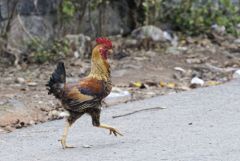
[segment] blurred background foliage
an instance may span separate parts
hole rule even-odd
[[[28,60],[33,63],[38,63],[40,64],[48,61],[52,61],[62,59],[68,56],[68,55],[70,51],[70,46],[68,40],[64,39],[56,40],[54,40],[54,42],[49,44],[45,43],[41,43],[43,42],[41,40],[36,38],[37,39],[34,39],[27,44],[28,52],[31,53],[28,57]]]
[[[67,34],[77,34],[82,33],[92,38],[100,36],[120,35],[127,36],[135,29],[142,26],[151,25],[157,26],[165,30],[169,30],[191,36],[196,36],[210,33],[214,25],[223,26],[228,34],[238,37],[240,33],[237,27],[240,23],[239,8],[240,4],[238,0],[125,0],[121,1],[113,0],[49,0],[34,1],[18,0],[0,0],[0,31],[1,35],[0,46],[1,51],[6,51],[10,52],[8,48],[16,48],[23,52],[30,52],[30,55],[34,55],[34,62],[42,63],[49,60],[54,60],[59,57],[64,57],[69,53],[70,47],[64,39]],[[24,37],[18,32],[26,32]],[[26,47],[21,47],[24,40]],[[38,31],[37,30],[47,33],[47,36]],[[31,22],[33,27],[27,27]],[[21,30],[15,26],[22,26]],[[17,44],[21,44],[20,48]],[[18,39],[23,39],[19,42]],[[37,26],[35,22],[39,23]]]
[[[159,21],[167,23],[170,23],[173,27],[175,29],[190,35],[197,35],[205,33],[208,33],[211,28],[211,26],[215,24],[221,26],[225,26],[227,32],[237,36],[240,34],[236,29],[236,25],[240,22],[239,7],[234,5],[231,0],[221,0],[213,2],[214,1],[208,0],[200,2],[196,0],[183,0],[178,4],[170,6],[168,1],[164,0],[160,2],[160,10]]]
[[[167,24],[171,26],[175,30],[180,31],[186,34],[193,35],[197,35],[205,33],[208,33],[212,25],[216,24],[220,26],[225,26],[228,33],[234,34],[236,37],[240,33],[236,30],[236,25],[240,22],[239,7],[236,0],[235,5],[232,0],[142,0],[139,7],[142,8],[143,14],[144,15],[143,19],[138,22],[141,25],[157,25],[161,23]],[[78,7],[79,2],[75,1],[63,0],[62,5],[62,13],[64,21],[66,21],[73,17],[75,13],[79,8]],[[93,10],[96,8],[111,2],[108,0],[93,0],[90,5]]]

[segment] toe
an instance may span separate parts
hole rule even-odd
[[[66,148],[77,148],[74,146],[66,145]]]
[[[116,131],[117,134],[121,136],[124,136],[118,131]]]

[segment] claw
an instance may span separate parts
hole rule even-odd
[[[113,133],[116,137],[118,135],[123,136],[117,129],[113,128],[111,128],[110,131],[110,135]]]

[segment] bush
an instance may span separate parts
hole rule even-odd
[[[212,24],[216,24],[220,26],[225,26],[227,32],[237,36],[240,34],[236,29],[236,24],[240,23],[239,8],[233,4],[231,0],[220,0],[214,3],[214,2],[210,0],[205,0],[207,1],[201,3],[196,0],[181,0],[180,2],[173,5],[167,0],[162,0],[160,8],[160,21],[166,23],[170,24],[174,29],[178,30],[190,35],[198,35],[203,33],[207,33],[210,31]]]
[[[37,39],[35,39],[28,43],[28,50],[30,53],[30,61],[36,63],[44,63],[50,61],[55,61],[59,59],[64,58],[67,56],[70,51],[70,46],[67,40],[56,40],[52,42],[54,43],[42,43],[41,40]]]

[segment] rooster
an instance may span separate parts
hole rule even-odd
[[[56,98],[60,100],[65,110],[69,111],[69,115],[66,120],[66,124],[64,128],[64,132],[62,138],[60,139],[63,149],[68,148],[74,147],[67,145],[66,141],[68,133],[69,127],[79,118],[84,114],[89,114],[92,119],[92,124],[93,126],[110,130],[110,134],[118,135],[122,136],[122,134],[115,128],[105,124],[100,123],[101,103],[104,98],[110,94],[112,87],[110,72],[110,66],[108,60],[108,56],[112,51],[112,43],[109,39],[105,38],[97,38],[96,41],[97,45],[95,47],[92,52],[91,65],[91,70],[88,76],[77,82],[73,83],[66,83],[66,74],[64,64],[63,62],[59,62],[57,67],[53,73],[50,79],[46,85],[47,86],[48,94],[53,94]]]

